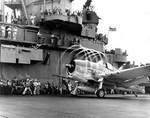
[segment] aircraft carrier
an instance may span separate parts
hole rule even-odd
[[[87,0],[87,1],[83,7],[82,11],[73,11],[71,6],[74,0],[5,0],[1,0],[1,5],[0,39],[0,80],[11,80],[15,78],[22,79],[26,77],[27,75],[33,78],[36,78],[42,82],[47,81],[52,81],[59,86],[63,85],[62,84],[62,78],[58,78],[53,76],[53,74],[64,75],[66,74],[66,70],[64,67],[64,65],[72,60],[73,56],[68,52],[64,54],[66,50],[70,49],[71,46],[77,45],[85,47],[94,49],[101,52],[106,53],[109,62],[118,68],[127,61],[127,53],[122,51],[121,49],[117,49],[109,51],[105,51],[105,47],[108,43],[108,39],[106,34],[98,33],[97,29],[100,19],[96,12],[91,9],[90,5],[91,1]],[[4,6],[10,8],[12,13],[6,12]]]

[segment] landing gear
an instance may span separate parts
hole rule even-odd
[[[71,95],[76,96],[78,95],[78,83],[76,83],[75,88],[71,91]]]
[[[132,93],[136,96],[134,97],[138,97],[139,96],[135,93],[137,92]]]
[[[105,93],[104,89],[98,89],[96,92],[97,97],[100,98],[104,98],[105,94]]]

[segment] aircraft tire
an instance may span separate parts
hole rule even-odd
[[[97,90],[96,94],[98,98],[104,98],[105,96],[105,91],[102,89],[98,89],[100,90]]]

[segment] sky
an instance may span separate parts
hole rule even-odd
[[[99,22],[98,29],[98,33],[101,33],[108,34],[109,42],[106,48],[109,50],[117,48],[120,48],[124,50],[124,51],[127,50],[128,56],[128,60],[132,62],[133,61],[137,62],[135,63],[137,64],[146,63],[150,63],[150,52],[149,54],[150,48],[150,9],[149,4],[150,6],[150,1],[148,0],[92,0],[92,5],[94,6],[94,10],[96,11],[98,15],[101,19]],[[85,0],[74,0],[72,6],[74,10],[82,10],[83,4],[87,1]],[[109,26],[114,27],[116,27],[117,31],[115,32],[109,32],[109,35],[108,32]]]

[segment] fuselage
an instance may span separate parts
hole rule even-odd
[[[82,60],[76,59],[75,61],[74,59],[72,65],[69,66],[67,72],[68,76],[72,79],[79,82],[80,83],[82,83],[82,86],[80,86],[79,84],[78,89],[89,92],[94,92],[99,89],[101,83],[103,83],[103,76],[108,74],[109,75],[114,72],[117,72],[117,69],[113,68],[114,67],[109,64],[110,63],[106,63],[102,60],[98,62],[93,62],[86,60]],[[126,91],[133,91],[140,92],[144,90],[139,87],[140,86],[126,86],[126,84],[125,83],[121,83],[124,84],[124,87],[121,87],[117,86],[117,84],[110,82],[106,80],[106,82],[104,83],[104,87],[105,86],[109,85],[109,87],[117,90]],[[72,71],[69,71],[70,70]]]
[[[74,60],[74,63],[73,61],[71,66],[67,65],[68,67],[67,73],[70,78],[83,84],[81,85],[83,86],[78,86],[78,89],[89,92],[94,92],[98,89],[100,82],[104,81],[102,80],[101,80],[103,75],[108,74],[114,71],[112,70],[111,70],[107,68],[106,69],[106,65],[105,63],[101,61],[96,63],[95,62],[91,62],[87,60],[76,60],[78,59]],[[69,71],[70,70],[72,71]]]

